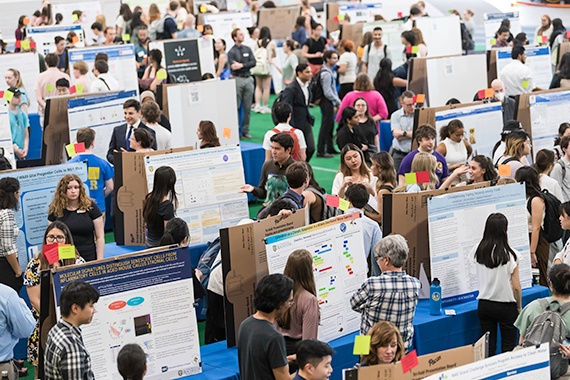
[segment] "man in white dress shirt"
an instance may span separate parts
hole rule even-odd
[[[508,96],[514,96],[535,91],[542,90],[535,86],[531,69],[525,65],[526,59],[527,58],[524,46],[520,45],[517,45],[513,47],[511,54],[512,61],[500,71],[500,75],[501,79],[505,86],[505,91]]]

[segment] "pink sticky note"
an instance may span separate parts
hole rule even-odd
[[[55,263],[59,261],[59,256],[58,245],[57,243],[53,243],[51,244],[43,245],[43,252],[44,258],[49,261],[48,262],[50,265]]]
[[[406,47],[406,53],[410,53],[411,55],[412,51],[412,47],[411,46],[407,46],[409,47]]]
[[[416,350],[413,350],[413,351],[409,353],[401,359],[402,369],[405,374],[419,364],[418,363],[418,362]]]
[[[402,18],[403,17],[403,13],[402,12],[398,12],[397,16],[398,18]]]
[[[479,100],[481,100],[485,98],[485,90],[479,90],[478,92],[478,96]]]
[[[327,206],[336,207],[338,208],[339,206],[339,197],[330,195],[327,194],[326,199],[326,204]]]
[[[570,38],[570,30],[568,30],[566,34],[566,37],[569,38]]]
[[[84,142],[80,142],[82,143],[78,143],[74,144],[74,148],[76,153],[81,153],[85,152],[85,146]]]
[[[16,48],[20,48],[21,46],[21,41],[19,40],[17,40],[15,44],[16,44]]]
[[[75,84],[73,87],[72,85],[69,89],[70,94],[74,94],[76,93],[76,89]]]
[[[423,172],[418,172],[416,173],[417,183],[420,184],[424,183],[428,183],[430,182],[429,177],[429,172],[427,171],[421,171]]]
[[[548,42],[548,37],[546,36],[541,36],[542,38],[542,42],[544,43]]]
[[[36,48],[36,42],[31,41],[29,44],[30,48]]]

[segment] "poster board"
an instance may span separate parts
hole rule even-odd
[[[325,2],[326,16],[326,29],[329,33],[340,30],[339,29],[339,22],[334,20],[339,14],[339,4],[335,2],[333,3],[329,2]]]
[[[569,91],[566,89],[558,88],[556,89],[540,91],[534,91],[534,92],[517,96],[517,101],[515,105],[517,108],[516,119],[521,123],[522,127],[529,135],[533,144],[534,144],[534,141],[531,118],[531,112],[530,108],[532,99],[536,99],[535,96],[540,95],[552,94],[560,92]],[[552,127],[557,129],[559,127],[559,123],[558,125]],[[532,150],[534,151],[535,147],[533,145]],[[548,106],[548,102],[544,102]],[[542,134],[544,132],[538,132]]]
[[[489,187],[489,182],[457,187],[453,187],[447,190],[424,191],[417,193],[395,193],[383,195],[383,212],[382,217],[383,235],[386,236],[390,234],[400,234],[407,240],[409,248],[409,253],[407,261],[403,268],[408,274],[419,279],[422,265],[428,278],[431,278],[430,265],[429,244],[427,200],[431,197],[448,193],[453,193],[467,191],[473,189]]]
[[[245,185],[245,180],[241,152],[239,145],[212,148],[201,150],[193,150],[145,157],[145,170],[147,181],[148,192],[152,191],[155,171],[162,166],[170,166],[176,173],[176,191],[178,198],[177,216],[185,220],[188,224],[190,235],[188,246],[193,246],[205,244],[214,240],[219,236],[219,229],[236,225],[240,220],[249,218],[247,194],[238,192],[241,186]]]
[[[442,17],[422,17],[415,19],[416,27],[421,30],[428,52],[428,57],[440,57],[452,55],[462,55],[462,49],[460,21],[459,16],[453,15]]]
[[[435,125],[437,132],[437,143],[440,144],[439,133],[440,129],[454,119],[460,119],[464,126],[465,138],[472,146],[474,155],[482,154],[491,158],[493,149],[496,143],[501,140],[501,133],[503,125],[502,106],[500,102],[495,102],[441,111],[435,113]]]
[[[519,272],[522,289],[532,287],[532,274],[526,203],[525,183],[516,183],[479,189],[452,194],[445,194],[427,199],[429,243],[431,266],[431,278],[438,278],[441,282],[441,296],[443,306],[474,300],[479,292],[479,285],[476,264],[468,258],[474,246],[478,245],[482,239],[487,217],[493,213],[501,213],[508,218],[508,237],[509,245],[518,252]]]
[[[14,153],[13,148],[11,129],[9,112],[11,112],[5,102],[1,102],[0,105],[0,149],[2,149],[4,157],[8,159],[12,168],[16,170],[16,157]]]
[[[166,99],[163,95],[163,104],[168,103],[167,113],[172,127],[172,147],[197,146],[198,142],[196,131],[201,120],[211,120],[216,127],[217,135],[222,145],[232,145],[239,144],[239,126],[238,119],[235,80],[231,79],[222,81],[207,81],[184,84],[165,86]]]
[[[234,42],[231,36],[231,33],[235,27],[243,31],[247,37],[247,28],[253,25],[253,18],[251,12],[245,12],[235,13],[222,12],[215,14],[211,13],[203,14],[202,16],[204,25],[208,24],[212,25],[215,39],[223,38],[226,43],[226,53],[234,46]]]
[[[350,23],[352,24],[360,22],[369,22],[374,21],[374,15],[382,13],[382,3],[378,1],[373,2],[362,3],[352,2],[339,2],[338,4],[339,8],[338,13],[341,15],[348,15],[350,18]]]
[[[486,52],[487,64],[487,76],[488,88],[492,88],[491,84],[493,80],[497,79],[498,75],[497,70],[497,51],[495,50],[487,50]]]
[[[248,317],[255,313],[253,302],[255,287],[259,280],[269,274],[266,253],[265,238],[308,225],[308,211],[301,208],[285,219],[279,216],[271,217],[248,224],[220,229],[220,238],[223,276],[224,280],[224,302],[227,348],[237,346],[237,336],[240,324]]]
[[[68,51],[69,57],[69,64],[71,68],[76,61],[83,61],[87,63],[89,67],[89,75],[92,81],[96,78],[92,72],[93,67],[95,62],[95,58],[98,53],[104,53],[108,55],[109,74],[118,81],[120,90],[130,91],[132,90],[136,91],[138,99],[139,89],[138,80],[134,47],[131,43],[124,45],[111,45],[107,46],[103,45],[90,47],[82,49],[71,49]],[[76,84],[76,78],[71,74],[71,85]]]
[[[505,19],[509,19],[511,27],[510,26],[510,31],[513,36],[515,36],[522,31],[521,23],[519,17],[519,11],[516,12],[484,14],[483,17],[484,21],[485,39],[486,50],[490,50],[492,48],[491,39],[494,39],[496,33],[500,27],[503,20]]]
[[[393,70],[404,63],[403,54],[405,47],[401,41],[401,34],[407,29],[404,25],[404,20],[398,21],[365,23],[362,28],[362,33],[373,32],[375,27],[381,27],[383,32],[383,42],[387,45],[392,57],[392,68]]]
[[[102,13],[102,7],[100,1],[81,1],[83,2],[71,3],[52,3],[51,8],[54,15],[58,13],[62,14],[63,18],[61,25],[70,25],[75,22],[72,17],[72,12],[79,9],[82,13],[81,18],[78,20],[80,24],[84,25],[84,28],[90,30],[90,26],[96,21],[96,17]]]
[[[554,141],[558,136],[558,129],[561,123],[570,121],[570,110],[568,106],[570,99],[570,91],[561,91],[557,92],[529,96],[531,129],[532,133],[533,157],[536,158],[536,154],[539,150],[544,149],[552,150],[554,146]]]
[[[0,178],[10,177],[15,178],[20,182],[20,188],[19,209],[14,211],[15,218],[19,231],[17,242],[19,255],[18,260],[23,272],[26,268],[28,263],[41,249],[44,232],[48,225],[47,217],[49,205],[53,199],[54,194],[60,178],[67,174],[77,174],[84,183],[88,183],[87,164],[83,161],[78,163],[49,166],[1,172]],[[89,193],[88,186],[84,186],[88,195]]]
[[[39,66],[38,53],[19,53],[17,54],[10,54],[0,55],[0,72],[5,73],[8,69],[12,68],[16,69],[20,72],[24,87],[29,99],[29,113],[38,113],[38,105],[34,88],[36,78],[40,72]],[[0,81],[0,91],[4,91],[8,89],[8,85],[4,81]]]
[[[352,41],[356,46],[360,46],[362,42],[363,34],[363,29],[364,23],[360,22],[355,24],[349,24],[343,25],[342,36],[343,39]]]
[[[549,89],[552,78],[552,66],[549,46],[525,46],[525,50],[527,57],[525,65],[530,68],[535,86],[544,89]],[[496,54],[497,76],[499,80],[502,80],[501,72],[503,68],[512,62],[511,54],[512,48],[504,48],[502,49],[497,49]]]
[[[560,62],[561,58],[565,53],[570,52],[570,42],[564,42],[560,44],[559,43],[557,54],[557,61],[556,59],[557,65],[557,70],[558,70],[560,66]]]
[[[294,251],[298,249],[307,249],[313,258],[313,270],[316,286],[321,320],[318,331],[318,340],[329,342],[333,340],[359,330],[361,321],[361,314],[353,310],[350,305],[350,298],[360,288],[367,278],[367,262],[363,240],[362,221],[360,212],[346,214],[291,231],[266,238],[267,261],[270,274],[283,272],[289,256]]]
[[[174,83],[183,83],[201,81],[201,76],[205,73],[211,73],[215,75],[214,54],[213,44],[210,38],[195,37],[193,38],[154,41],[149,43],[149,50],[156,49],[161,50],[163,57],[163,63],[169,75]]]
[[[291,38],[291,34],[295,25],[297,17],[301,14],[301,7],[281,7],[279,8],[262,9],[258,11],[257,26],[259,28],[266,26],[271,29],[271,35],[274,40],[285,39]]]
[[[59,36],[65,39],[70,31],[74,31],[80,40],[74,45],[77,47],[85,47],[84,35],[81,24],[73,24],[71,25],[59,25],[47,26],[27,27],[27,36],[33,38],[37,45],[37,51],[41,53],[45,56],[49,53],[55,53],[56,51],[55,40],[54,42],[55,37]]]
[[[201,373],[201,362],[198,327],[195,313],[190,248],[185,247],[173,249],[157,249],[74,266],[60,267],[52,274],[58,320],[60,316],[59,302],[62,289],[68,283],[79,280],[89,283],[95,287],[100,295],[92,322],[81,326],[84,346],[91,356],[91,365],[95,378],[103,380],[112,380],[120,377],[116,362],[117,355],[123,346],[130,343],[138,344],[146,354],[147,368],[145,378],[153,380],[164,380]]]
[[[101,158],[106,158],[114,127],[125,124],[123,105],[128,99],[137,99],[137,92],[134,90],[128,91],[114,92],[85,96],[67,100],[67,107],[69,128],[70,142],[76,142],[77,131],[82,128],[92,128],[96,131],[93,154]]]

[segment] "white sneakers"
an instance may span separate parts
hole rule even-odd
[[[254,113],[269,114],[271,113],[271,109],[267,106],[263,106],[263,107],[258,104],[255,104],[252,109]]]

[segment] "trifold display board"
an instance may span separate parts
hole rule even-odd
[[[20,72],[24,87],[29,99],[29,113],[37,113],[38,107],[34,88],[36,77],[40,74],[39,67],[38,53],[20,53],[16,54],[10,54],[0,55],[0,72],[4,73],[11,68],[16,69]],[[5,83],[0,81],[0,90],[5,91],[9,86]]]
[[[197,146],[199,142],[196,131],[201,120],[211,120],[216,127],[217,134],[222,145],[228,145],[239,144],[239,127],[236,100],[236,94],[235,79],[220,81],[206,81],[193,83],[165,86],[167,91],[163,91],[163,109],[168,116],[172,126],[172,147]]]
[[[20,185],[19,209],[14,212],[19,231],[17,242],[19,255],[18,260],[21,267],[24,271],[29,261],[40,251],[45,230],[48,225],[47,217],[49,205],[53,199],[54,193],[60,178],[67,174],[77,174],[85,184],[88,178],[87,164],[83,162],[78,163],[57,165],[11,171],[0,172],[0,178],[10,177],[15,178],[19,181]],[[88,186],[84,187],[89,195]]]
[[[96,133],[95,140],[95,146],[93,153],[99,157],[105,158],[108,150],[114,128],[125,123],[123,108],[123,104],[129,99],[137,99],[137,92],[134,90],[91,95],[68,100],[67,104],[70,138],[70,142],[75,142],[77,131],[82,128],[90,128],[94,129]]]
[[[72,14],[73,10],[80,10],[82,13],[81,18],[78,20],[81,24],[89,26],[89,28],[84,28],[89,30],[92,23],[96,22],[96,17],[102,13],[101,3],[98,1],[81,1],[83,2],[65,3],[51,3],[52,14],[60,13],[63,16],[62,25],[70,25],[77,21],[73,19]]]
[[[238,28],[244,32],[247,36],[247,28],[253,25],[253,18],[251,12],[231,13],[222,12],[215,14],[211,13],[203,14],[203,23],[211,25],[214,33],[214,37],[217,39],[222,38],[226,43],[226,53],[234,46],[234,42],[231,36],[233,29]]]
[[[360,212],[346,214],[304,227],[266,238],[266,250],[269,273],[283,273],[289,256],[293,251],[301,249],[308,250],[313,258],[313,268],[321,317],[318,335],[319,340],[328,342],[358,330],[360,326],[361,315],[351,309],[350,302],[351,297],[367,279],[367,270],[365,250],[363,244],[362,222]]]
[[[493,148],[497,142],[501,140],[501,133],[503,124],[502,107],[500,102],[492,103],[482,104],[436,112],[435,115],[435,126],[438,132],[438,142],[441,142],[439,138],[439,132],[441,128],[448,125],[451,120],[458,119],[464,124],[465,138],[471,145],[473,149],[474,155],[481,154],[491,157]]]
[[[12,169],[16,169],[16,163],[12,140],[10,120],[8,105],[3,102],[0,105],[0,148],[4,157],[7,158],[11,165]]]
[[[552,78],[552,67],[549,46],[526,46],[525,51],[527,56],[525,65],[531,69],[533,79],[535,86],[544,89],[548,89]],[[496,60],[497,68],[497,75],[499,80],[502,80],[501,73],[504,67],[512,62],[511,54],[512,48],[505,48],[503,49],[497,50],[497,56]]]
[[[537,95],[532,95],[529,97],[533,152],[535,158],[537,152],[542,149],[547,149],[552,150],[554,146],[554,141],[558,136],[558,129],[561,123],[570,121],[570,108],[568,105],[570,101],[570,91],[559,91],[561,92],[548,93]]]
[[[516,183],[431,197],[427,199],[429,241],[431,265],[431,278],[437,278],[441,281],[443,305],[450,305],[475,299],[479,291],[479,286],[475,262],[469,258],[473,248],[480,243],[488,216],[494,213],[502,213],[508,220],[508,235],[509,245],[519,253],[518,260],[521,286],[524,289],[532,286],[532,275],[526,203],[525,183]]]
[[[491,40],[495,38],[496,33],[500,27],[503,20],[508,18],[510,22],[510,31],[514,37],[523,30],[522,29],[519,17],[519,12],[509,12],[507,13],[502,13],[484,14],[485,43],[487,50],[491,49],[494,44],[491,43]]]
[[[200,81],[203,74],[208,73],[215,74],[214,57],[213,43],[211,38],[196,37],[183,39],[153,41],[149,45],[149,50],[156,49],[160,50],[163,55],[163,65],[174,83],[183,83]]]
[[[47,26],[27,27],[27,36],[32,38],[37,44],[37,50],[44,55],[56,52],[55,37],[59,36],[65,39],[68,33],[72,31],[75,32],[79,40],[75,45],[77,47],[83,47],[85,46],[82,28],[82,24],[75,24],[71,25],[59,25]]]
[[[84,345],[91,358],[91,366],[96,379],[109,380],[120,378],[117,367],[117,356],[122,347],[128,344],[137,344],[145,351],[147,369],[145,378],[152,380],[167,380],[201,373],[201,362],[198,331],[194,303],[191,258],[189,247],[173,249],[160,248],[130,255],[68,267],[60,267],[52,274],[58,320],[60,316],[60,296],[63,288],[68,284],[75,281],[83,281],[89,283],[97,289],[100,295],[92,321],[81,326]]]
[[[224,282],[224,306],[227,346],[232,347],[237,345],[237,336],[239,327],[244,320],[256,312],[253,301],[255,288],[259,280],[269,274],[268,270],[265,241],[267,237],[302,227],[309,224],[309,212],[304,209],[295,211],[292,215],[285,219],[279,216],[271,217],[261,220],[220,230],[220,246],[222,258],[222,266]]]
[[[362,33],[373,32],[374,28],[378,27],[382,27],[383,36],[382,41],[387,45],[392,57],[392,70],[404,63],[403,54],[405,47],[402,43],[401,35],[406,29],[403,21],[393,21],[391,22],[373,22],[364,24],[362,28]]]
[[[92,71],[97,53],[104,53],[108,55],[109,74],[119,82],[119,86],[121,90],[134,90],[138,93],[139,89],[135,55],[133,44],[124,45],[96,46],[83,49],[71,49],[68,51],[70,68],[75,62],[82,61],[87,63],[89,67],[89,75],[93,81],[95,78]],[[76,81],[75,77],[71,74],[71,84],[74,85]]]
[[[271,28],[271,34],[273,39],[283,39],[283,40],[291,38],[291,33],[295,25],[297,17],[300,16],[301,9],[298,5],[293,7],[283,7],[258,10],[257,28],[261,28],[265,26]]]
[[[374,20],[374,15],[382,13],[382,3],[377,1],[371,1],[366,3],[348,2],[339,2],[339,15],[348,15],[350,18],[350,23],[369,22]]]
[[[415,19],[416,25],[422,32],[428,51],[428,57],[439,57],[453,55],[458,55],[462,54],[462,48],[460,22],[459,16],[454,15],[442,17],[422,17]]]

